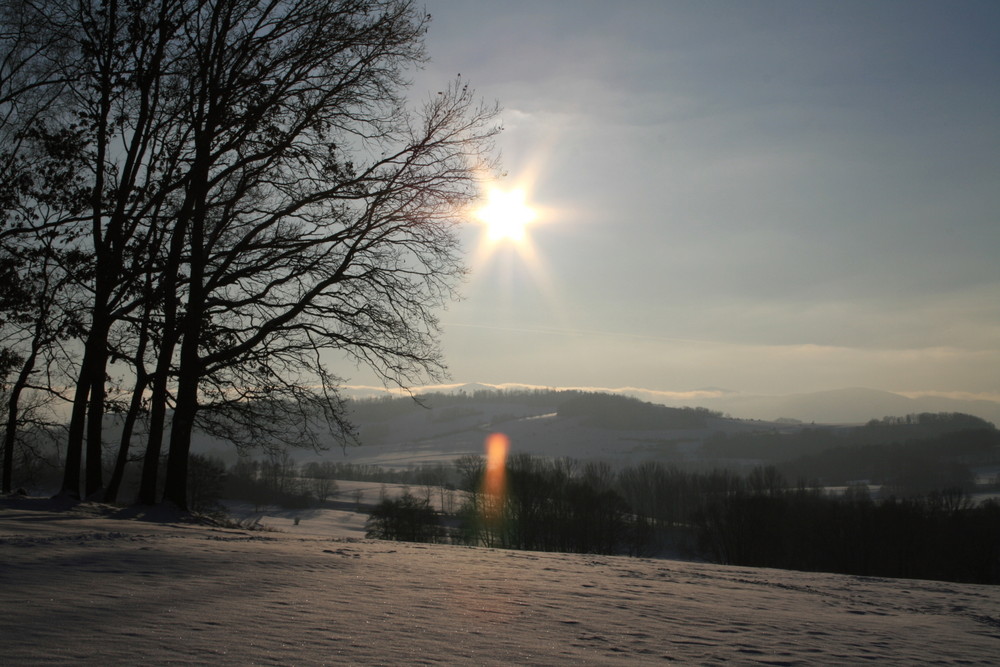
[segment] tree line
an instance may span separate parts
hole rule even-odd
[[[592,553],[641,553],[647,548],[645,525],[630,509],[622,496],[614,487],[614,475],[610,466],[599,462],[581,463],[569,458],[551,459],[516,453],[507,460],[502,494],[491,493],[484,484],[487,464],[478,457],[468,457],[458,462],[462,475],[466,499],[458,514],[457,538],[461,543],[511,549]]]
[[[321,436],[348,442],[352,436],[333,367],[341,358],[371,368],[388,386],[440,380],[442,369],[434,310],[450,297],[462,270],[455,231],[464,209],[478,194],[478,179],[490,170],[497,108],[482,105],[459,79],[415,104],[406,99],[409,72],[425,60],[423,42],[429,19],[411,0],[41,0],[1,0],[0,13],[0,380],[5,398],[2,491],[11,491],[15,448],[24,444],[25,427],[43,413],[30,404],[39,396],[67,405],[61,494],[116,501],[127,464],[141,460],[140,503],[167,500],[186,508],[192,431],[199,429],[249,449],[262,443],[319,445]],[[122,420],[116,440],[105,444],[109,414]],[[105,445],[114,452],[110,476],[103,467]]]
[[[773,431],[712,436],[705,441],[701,451],[703,457],[720,465],[727,460],[753,460],[765,465],[775,465],[787,478],[815,480],[825,486],[843,485],[855,481],[866,480],[869,484],[889,487],[896,495],[915,495],[950,487],[958,487],[970,491],[974,482],[973,467],[1000,464],[1000,434],[991,423],[973,416],[957,413],[923,414],[873,420],[862,427],[814,427],[789,432]]]
[[[975,504],[961,490],[953,488],[909,498],[890,497],[876,502],[863,492],[836,499],[803,489],[764,493],[741,491],[706,501],[691,517],[700,553],[717,563],[842,573],[855,575],[931,579],[987,584],[1000,584],[1000,502],[990,500]]]
[[[993,584],[1000,583],[1000,503],[993,499],[976,503],[960,488],[944,488],[918,495],[872,499],[865,487],[853,487],[838,497],[818,487],[789,483],[775,467],[758,467],[743,475],[726,469],[692,473],[652,461],[614,471],[607,463],[546,459],[518,454],[509,459],[505,492],[497,496],[484,491],[485,459],[469,455],[455,461],[467,499],[452,517],[434,510],[429,500],[409,495],[383,500],[373,511],[368,522],[369,537],[455,543],[499,548],[609,554],[650,555],[668,552],[726,564],[833,572],[869,576],[922,578]]]
[[[421,485],[422,492],[381,496],[370,513],[367,528],[370,537],[517,549],[647,556],[668,553],[726,564],[833,572],[869,576],[909,577],[1000,584],[1000,503],[994,500],[975,503],[966,491],[956,486],[874,499],[866,486],[850,486],[840,496],[804,482],[790,483],[775,466],[760,466],[743,473],[722,469],[696,473],[652,461],[617,469],[604,462],[514,454],[506,463],[504,494],[493,495],[485,488],[486,461],[482,456],[466,455],[449,464],[431,464],[404,471],[333,461],[313,461],[299,466],[284,449],[260,458],[242,457],[229,467],[211,456],[191,455],[190,502],[195,511],[222,513],[221,499],[298,509],[320,506],[338,494],[337,480],[358,479],[362,481]],[[362,498],[353,498],[360,512]]]
[[[885,417],[879,420],[872,420],[862,426],[816,426],[803,428],[760,430],[751,433],[717,434],[705,440],[703,451],[705,458],[722,459],[755,459],[768,464],[775,464],[817,454],[835,448],[891,445],[896,444],[950,440],[950,446],[956,449],[975,447],[966,435],[972,432],[996,432],[994,424],[977,417],[961,413],[921,413],[900,417]],[[948,446],[938,448],[937,454],[946,455]]]

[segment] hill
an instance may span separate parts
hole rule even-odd
[[[653,458],[678,462],[692,458],[692,453],[706,437],[720,432],[733,433],[756,430],[761,424],[726,418],[704,409],[666,407],[623,396],[593,392],[545,390],[481,390],[474,392],[420,394],[417,402],[410,398],[384,398],[355,400],[349,403],[351,418],[359,428],[361,447],[347,449],[341,456],[351,462],[397,467],[440,462],[447,463],[464,454],[482,454],[485,439],[491,432],[502,432],[510,438],[512,451],[554,457],[607,460],[623,465]]]
[[[766,421],[730,418],[704,408],[670,407],[616,394],[565,390],[479,389],[473,392],[429,393],[418,397],[354,399],[348,403],[352,420],[359,428],[360,447],[337,449],[318,456],[302,450],[294,455],[302,461],[320,458],[399,469],[428,464],[449,464],[462,455],[481,455],[488,434],[500,431],[509,437],[512,451],[548,457],[606,461],[619,468],[652,460],[689,469],[721,467],[740,468],[761,464],[775,464],[837,448],[866,445],[888,445],[978,430],[995,432],[993,424],[973,416],[956,413],[928,413],[879,419],[857,426],[819,426],[787,420]],[[998,455],[980,455],[980,465],[1000,462]],[[964,448],[961,435],[953,448]],[[946,439],[941,449],[952,447]],[[869,477],[861,474],[848,479]]]
[[[1000,403],[983,400],[964,400],[939,396],[925,396],[913,398],[890,392],[863,388],[842,389],[774,396],[725,393],[698,401],[707,408],[726,413],[735,417],[771,420],[787,417],[808,423],[829,424],[859,424],[888,415],[903,415],[925,412],[960,412],[974,415],[994,423],[1000,423]]]

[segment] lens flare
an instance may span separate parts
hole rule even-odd
[[[509,449],[509,439],[503,433],[492,433],[486,440],[485,444],[487,459],[483,490],[486,502],[486,518],[493,518],[497,516],[502,505],[506,491],[506,460]]]

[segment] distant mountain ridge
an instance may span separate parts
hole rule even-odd
[[[832,448],[900,443],[939,435],[976,430],[986,432],[985,449],[1000,447],[992,420],[957,409],[933,411],[918,402],[888,392],[849,390],[793,396],[772,410],[786,419],[737,418],[721,413],[726,406],[703,396],[690,398],[698,407],[662,405],[620,392],[479,384],[429,388],[416,401],[396,393],[353,388],[347,414],[357,430],[359,447],[338,448],[331,445],[329,452],[298,452],[299,460],[328,460],[400,470],[423,465],[448,465],[464,455],[481,456],[485,442],[492,433],[503,433],[509,440],[511,452],[560,459],[605,461],[615,466],[638,465],[646,460],[695,469],[705,466],[744,466],[784,462]],[[198,450],[222,456],[232,448],[203,435]],[[767,404],[736,395],[758,417]],[[817,405],[827,411],[828,420],[808,418]],[[961,436],[961,445],[977,445],[979,436]],[[857,473],[844,479],[869,479],[874,475]],[[1000,463],[1000,450],[989,459],[989,464]]]
[[[888,416],[899,416],[927,412],[960,412],[980,417],[995,424],[1000,423],[1000,403],[982,400],[964,400],[933,396],[911,398],[890,392],[863,388],[842,389],[778,396],[744,395],[726,395],[700,401],[704,407],[729,414],[734,417],[770,421],[786,418],[793,418],[807,423],[846,424],[857,424]]]
[[[990,420],[958,411],[933,412],[916,410],[910,399],[890,394],[888,400],[876,391],[825,392],[800,398],[799,409],[838,404],[841,410],[865,410],[853,423],[825,424],[814,420],[741,419],[704,407],[704,397],[690,399],[703,404],[698,407],[669,406],[614,392],[589,390],[542,388],[506,385],[495,387],[483,384],[455,385],[422,394],[417,401],[389,395],[349,401],[349,417],[358,429],[361,448],[350,448],[342,454],[346,462],[400,469],[414,465],[448,463],[466,454],[481,455],[484,441],[492,433],[504,433],[513,452],[556,458],[605,461],[617,466],[634,465],[651,460],[675,466],[744,466],[789,460],[830,448],[901,442],[970,430],[996,431]],[[846,479],[862,479],[873,475],[856,475]],[[986,448],[996,439],[992,434]]]
[[[416,394],[432,392],[473,394],[479,391],[506,389],[575,389],[630,396],[645,401],[673,407],[701,407],[737,418],[770,421],[793,419],[806,423],[831,424],[862,424],[872,419],[928,412],[959,412],[974,415],[1000,425],[1000,401],[960,399],[938,396],[912,398],[891,392],[864,388],[849,388],[783,395],[765,395],[743,394],[713,387],[689,392],[667,392],[634,387],[614,388],[584,387],[545,387],[516,383],[492,384],[476,382],[450,385],[441,385],[415,389]],[[374,387],[345,387],[344,396],[357,398],[388,394],[386,390]]]

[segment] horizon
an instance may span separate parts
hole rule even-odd
[[[884,417],[900,417],[921,412],[958,412],[973,415],[996,425],[1000,423],[1000,401],[990,398],[965,395],[922,393],[910,395],[863,387],[846,387],[828,390],[772,395],[747,394],[718,388],[707,388],[685,392],[674,392],[638,387],[547,386],[518,383],[455,382],[412,387],[408,390],[370,385],[343,385],[342,392],[349,398],[373,398],[387,395],[399,398],[412,394],[449,393],[476,388],[501,391],[570,391],[593,392],[627,396],[647,402],[674,407],[701,407],[722,413],[735,419],[771,421],[790,418],[806,422],[837,424],[854,424]],[[905,411],[888,409],[880,413],[879,406],[888,406],[890,397],[912,402]],[[876,399],[870,406],[860,407],[851,399],[861,394]],[[807,399],[816,399],[816,404]]]

